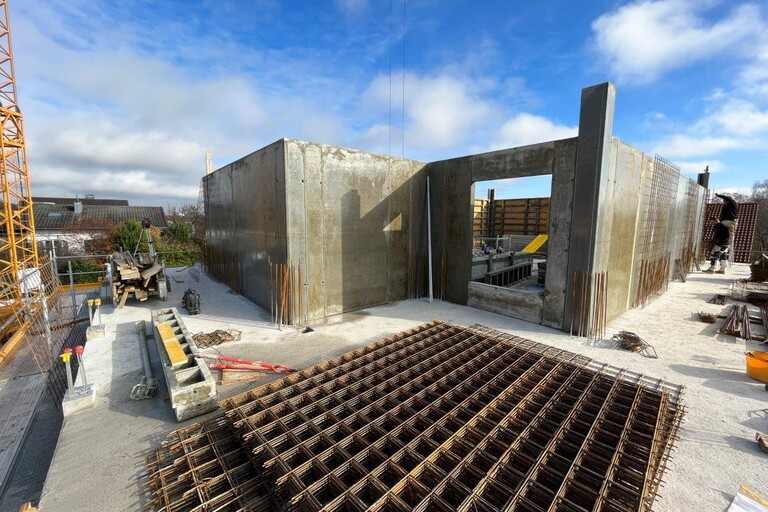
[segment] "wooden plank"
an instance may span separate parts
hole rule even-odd
[[[163,267],[159,264],[155,264],[150,267],[140,272],[141,277],[146,281],[148,279],[152,276],[160,272]]]
[[[118,305],[118,309],[120,309],[124,307],[129,293],[127,289],[123,291]]]

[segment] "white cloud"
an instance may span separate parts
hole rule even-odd
[[[405,100],[406,132],[405,136],[408,147],[422,148],[426,147],[439,148],[455,146],[473,138],[473,130],[488,120],[491,110],[489,102],[481,97],[478,92],[482,87],[467,79],[461,79],[447,74],[433,75],[406,74],[406,95]],[[381,75],[374,79],[363,97],[363,104],[386,112],[390,103],[390,76]],[[393,93],[391,99],[393,110],[392,124],[398,129],[401,123],[402,110],[401,75],[392,77]],[[374,131],[382,136],[382,130],[378,129]]]
[[[719,160],[684,161],[676,160],[674,163],[680,167],[682,172],[686,174],[696,175],[704,172],[708,165],[710,173],[716,173],[721,172],[726,168],[723,162]]]
[[[723,188],[711,189],[713,193],[728,194],[741,194],[745,196],[750,196],[752,192],[752,189],[747,187],[727,187]]]
[[[345,123],[338,107],[356,86],[317,67],[317,55],[297,57],[273,51],[268,55],[237,45],[224,34],[197,34],[194,25],[148,24],[115,10],[108,12],[102,4],[74,1],[61,8],[34,0],[14,11],[15,48],[21,107],[25,113],[32,186],[35,194],[70,195],[92,192],[104,197],[143,197],[153,205],[186,196],[189,201],[196,201],[199,180],[203,173],[203,152],[212,149],[217,167],[284,136],[342,143]]]
[[[502,125],[490,149],[498,149],[516,147],[540,142],[575,137],[578,133],[578,128],[574,126],[567,126],[552,121],[544,117],[526,113],[520,113]]]
[[[614,12],[602,15],[591,24],[596,47],[619,82],[647,83],[653,81],[668,71],[689,66],[699,61],[721,55],[727,50],[732,53],[747,53],[749,44],[762,35],[766,29],[758,6],[747,4],[737,6],[725,17],[715,22],[708,22],[697,12],[707,8],[707,4],[690,0],[659,0],[655,1],[637,1],[621,7]]]
[[[357,15],[367,8],[368,4],[368,0],[336,0],[336,4],[341,11],[345,14],[350,15]]]
[[[762,110],[753,102],[737,98],[727,100],[714,111],[705,116],[699,123],[699,129],[703,131],[708,129],[712,129],[713,125],[726,133],[744,137],[752,137],[768,131],[768,110]]]
[[[702,157],[720,154],[725,151],[759,147],[761,141],[753,139],[745,139],[740,137],[730,136],[701,136],[682,134],[677,134],[657,144],[653,152],[660,154],[667,158],[681,158]]]
[[[669,158],[698,158],[716,155],[729,151],[758,149],[768,146],[768,110],[763,110],[754,102],[724,94],[717,94],[710,98],[711,104],[698,120],[688,126],[680,133],[675,134],[657,144],[653,150]]]

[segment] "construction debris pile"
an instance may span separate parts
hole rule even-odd
[[[162,300],[166,300],[170,285],[167,281],[164,268],[160,263],[155,262],[149,253],[137,253],[135,256],[127,252],[114,252],[111,257],[112,278],[111,287],[113,304],[117,307],[123,307],[127,299],[132,294],[138,301],[145,301],[150,295],[157,295]]]
[[[227,400],[221,404],[227,412],[207,421],[177,430],[147,458],[147,488],[150,506],[157,510],[437,510],[586,510],[648,510],[652,505],[684,411],[680,403],[682,388],[596,363],[588,358],[479,326],[470,328],[433,322],[390,337]]]
[[[725,295],[719,294],[715,294],[707,303],[721,305],[725,305],[727,301],[727,297]]]

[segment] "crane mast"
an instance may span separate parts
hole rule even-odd
[[[23,117],[18,103],[9,19],[8,0],[0,0],[0,186],[2,190],[2,204],[0,208],[0,287],[13,286],[12,296],[21,301],[21,286],[12,284],[17,281],[25,269],[38,267],[38,257],[29,176],[27,167],[26,146],[23,124]],[[5,295],[4,300],[11,298]]]

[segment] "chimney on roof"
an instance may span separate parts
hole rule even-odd
[[[76,197],[73,209],[75,214],[82,214],[83,210],[83,205],[82,203],[76,195]]]
[[[205,154],[205,160],[206,174],[210,174],[212,171],[212,152],[210,151],[206,151]]]

